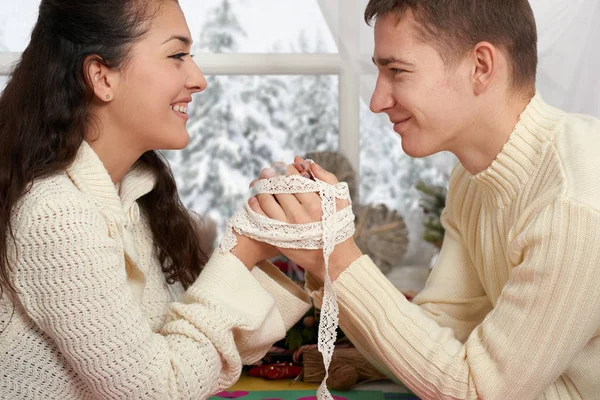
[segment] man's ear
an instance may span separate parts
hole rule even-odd
[[[90,55],[85,59],[84,66],[84,74],[93,90],[95,97],[103,102],[111,102],[114,98],[116,86],[118,82],[118,73],[110,69],[103,63],[101,58],[95,55]]]
[[[472,75],[472,82],[474,91],[477,96],[482,93],[487,89],[498,74],[499,64],[499,51],[495,46],[488,42],[483,41],[476,44],[471,52],[471,58],[473,62]]]

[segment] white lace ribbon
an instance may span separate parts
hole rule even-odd
[[[251,196],[261,193],[276,194],[288,194],[317,192],[321,198],[322,208],[322,221],[303,224],[291,224],[268,218],[254,212],[247,204],[230,219],[227,230],[217,251],[228,252],[236,246],[237,240],[234,230],[239,234],[282,248],[311,249],[323,249],[325,268],[324,291],[318,335],[318,348],[322,355],[325,369],[325,377],[317,391],[317,399],[322,400],[334,400],[326,386],[329,366],[333,355],[339,311],[337,299],[329,274],[329,258],[336,245],[351,237],[354,233],[354,216],[351,205],[337,212],[336,207],[336,198],[351,201],[347,184],[343,182],[332,185],[313,177],[315,181],[296,175],[280,176],[258,181],[251,190]]]

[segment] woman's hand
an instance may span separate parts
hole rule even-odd
[[[233,231],[237,238],[237,244],[230,252],[235,256],[250,270],[259,262],[265,260],[278,256],[280,252],[277,248],[267,243],[257,241],[244,235],[240,235]]]
[[[322,216],[321,199],[317,193],[299,193],[295,194],[260,194],[249,199],[248,204],[253,211],[264,216],[292,224],[300,224],[320,221]],[[362,255],[352,237],[337,245],[329,261],[329,272],[332,280],[336,279],[352,262]],[[290,249],[278,249],[291,260],[320,279],[324,279],[324,262],[322,250]],[[315,177],[327,183],[335,185],[339,182],[334,175],[314,164],[310,164],[296,156],[294,164],[288,165],[285,171],[287,175],[301,175],[309,178],[308,169],[312,172]],[[260,179],[266,179],[276,175],[272,169],[264,169],[260,174]],[[349,201],[336,199],[337,210],[350,206]]]

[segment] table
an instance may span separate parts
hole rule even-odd
[[[210,398],[210,400],[236,399],[245,400],[316,400],[316,392],[318,385],[291,380],[266,380],[262,378],[250,377],[243,374],[238,382],[228,390]],[[384,380],[360,385],[350,391],[332,391],[335,400],[418,400],[418,398],[406,393],[407,389],[388,380]]]

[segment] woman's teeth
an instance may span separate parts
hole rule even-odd
[[[185,114],[187,114],[187,106],[181,106],[178,105],[174,106],[170,106],[171,109],[178,112]]]

